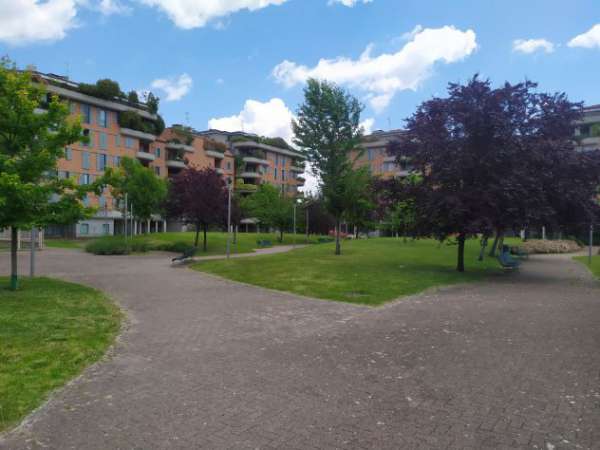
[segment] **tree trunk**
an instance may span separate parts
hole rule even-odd
[[[340,227],[341,227],[339,219],[336,222],[335,234],[336,234],[335,240],[336,244],[335,249],[335,255],[341,255],[340,236]]]
[[[497,230],[495,236],[493,244],[489,253],[490,258],[491,257],[495,257],[496,255],[497,250],[499,241],[503,233],[501,231]]]
[[[11,267],[10,290],[18,290],[18,229],[15,227],[11,227]]]
[[[194,247],[198,248],[199,241],[200,225],[198,222],[196,225],[196,229],[195,240]]]
[[[237,243],[237,236],[238,228],[236,224],[233,228],[233,244],[236,245]]]
[[[482,237],[481,244],[481,248],[478,260],[481,261],[483,261],[485,253],[485,250],[487,246],[488,240],[488,236],[486,235]]]
[[[203,227],[203,251],[206,252],[207,252],[207,224],[204,224]]]
[[[464,233],[461,232],[458,237],[458,252],[457,271],[459,272],[463,272],[465,271],[464,262],[464,257],[465,241],[466,237]]]
[[[281,228],[280,231],[279,242],[282,243],[283,243],[283,228]]]

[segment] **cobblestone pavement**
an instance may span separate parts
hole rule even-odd
[[[16,429],[0,437],[0,448],[90,449],[245,448],[325,449],[342,448],[473,448],[535,448],[548,450],[567,448],[600,448],[600,288],[583,267],[564,257],[532,257],[520,273],[499,276],[490,283],[454,287],[400,300],[376,309],[309,299],[229,282],[183,268],[170,268],[167,255],[104,257],[66,250],[46,250],[40,254],[40,272],[93,286],[116,298],[130,319],[111,354],[60,391]],[[0,254],[0,273],[8,273],[8,255]]]

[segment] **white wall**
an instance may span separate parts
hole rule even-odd
[[[98,219],[91,219],[79,222],[76,226],[76,236],[85,238],[86,237],[96,237],[106,235],[114,235],[114,219],[104,219],[100,218]],[[86,235],[84,232],[85,225],[87,225],[88,232]],[[108,233],[106,233],[104,225],[108,225]]]

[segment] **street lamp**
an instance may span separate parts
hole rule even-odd
[[[301,203],[303,199],[299,198],[294,199],[293,210],[293,248],[295,248],[296,244],[296,209],[297,205]]]
[[[231,233],[231,200],[233,185],[231,178],[227,178],[228,203],[227,224],[227,245],[226,249],[227,259],[230,259]]]

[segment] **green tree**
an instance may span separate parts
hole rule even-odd
[[[46,103],[46,91],[42,85],[33,83],[30,72],[19,72],[9,60],[3,59],[0,66],[0,229],[11,228],[11,289],[18,288],[17,253],[17,242],[18,230],[54,224],[75,222],[89,215],[93,210],[83,207],[80,201],[88,191],[99,188],[97,184],[89,186],[76,186],[72,180],[59,179],[56,173],[57,162],[64,154],[65,146],[85,139],[78,119],[69,118],[69,107],[54,96]],[[46,110],[39,110],[41,104],[48,106]]]
[[[279,231],[279,241],[283,242],[283,235],[285,230],[290,228],[293,218],[293,200],[281,194],[280,190],[270,184],[261,184],[258,189],[257,192],[244,198],[240,199],[240,206],[245,216],[258,219],[263,226],[274,228]]]
[[[336,85],[328,82],[309,79],[304,91],[305,101],[299,108],[296,119],[292,124],[295,135],[294,143],[299,146],[302,152],[310,163],[314,174],[318,177],[321,191],[328,212],[335,218],[336,240],[335,255],[341,254],[340,239],[340,222],[349,205],[347,190],[349,175],[353,170],[353,162],[350,157],[352,150],[361,153],[360,147],[363,131],[360,125],[360,117],[363,107],[357,99]]]
[[[160,99],[151,92],[148,92],[145,99],[149,112],[153,114],[157,114],[159,109],[159,105]]]
[[[137,91],[133,90],[131,90],[128,94],[127,98],[129,103],[136,105],[139,103],[139,97]]]
[[[356,238],[361,228],[367,228],[372,225],[375,205],[374,198],[374,193],[372,187],[372,178],[368,169],[364,167],[356,170],[351,170],[346,173],[343,180],[344,190],[344,205],[345,209],[344,218],[346,222],[353,225],[356,229]]]
[[[120,167],[116,169],[107,169],[104,179],[105,183],[111,185],[112,189],[112,196],[123,202],[126,194],[129,202],[133,207],[134,216],[137,220],[146,221],[150,219],[153,214],[160,214],[167,196],[167,185],[166,181],[157,176],[151,169],[143,166],[138,160],[126,157],[122,158]]]

